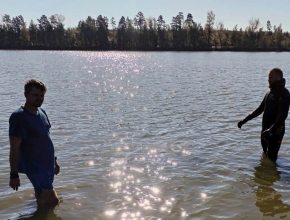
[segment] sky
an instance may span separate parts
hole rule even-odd
[[[118,23],[122,15],[133,19],[140,10],[146,18],[152,17],[157,19],[159,15],[162,15],[167,25],[170,24],[173,16],[176,16],[179,12],[183,12],[185,18],[189,12],[193,15],[193,20],[198,23],[204,26],[208,12],[213,11],[215,15],[215,22],[223,22],[226,28],[231,30],[237,24],[239,28],[245,29],[248,25],[250,18],[260,19],[261,26],[265,31],[267,21],[270,20],[272,26],[282,24],[283,31],[290,31],[290,0],[198,0],[148,0],[144,1],[136,0],[53,0],[46,1],[32,0],[4,0],[0,0],[0,16],[7,14],[13,17],[22,15],[28,25],[32,19],[35,23],[43,15],[50,16],[54,14],[62,14],[65,18],[65,27],[76,27],[80,20],[84,20],[89,16],[96,18],[100,15],[107,16],[110,20],[113,16]]]

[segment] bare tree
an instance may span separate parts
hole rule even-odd
[[[225,36],[225,31],[224,24],[223,22],[219,22],[218,24],[217,22],[217,32],[219,40],[219,42],[222,49],[223,45],[223,44]]]
[[[110,23],[112,27],[113,30],[117,29],[116,28],[116,22],[114,17],[112,17],[110,21]]]
[[[64,16],[60,14],[56,14],[54,15],[57,19],[58,23],[62,23],[62,25],[65,20],[65,16]]]
[[[278,25],[280,26],[274,28],[274,36],[276,47],[280,47],[282,46],[282,42],[284,37],[283,35],[282,24]]]
[[[258,32],[259,30],[260,23],[259,19],[257,19],[251,18],[249,21],[249,26],[247,28],[248,31],[254,33],[254,32]]]
[[[211,11],[207,13],[207,21],[205,27],[206,34],[207,38],[207,42],[209,46],[210,45],[210,41],[212,36],[213,31],[213,27],[215,19],[215,13],[214,15],[213,11]]]
[[[55,15],[51,15],[49,18],[49,20],[53,28],[55,28],[60,25],[64,25],[63,23],[65,19],[66,18],[62,15],[58,14],[53,14]]]

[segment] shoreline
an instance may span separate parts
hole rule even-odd
[[[123,52],[154,52],[290,52],[290,48],[275,48],[267,49],[257,48],[253,49],[245,48],[223,48],[215,49],[217,48],[209,49],[160,49],[156,50],[146,49],[106,49],[86,48],[50,48],[39,47],[35,48],[0,48],[0,50],[5,51],[10,51],[8,50],[17,51],[104,51],[114,51]]]

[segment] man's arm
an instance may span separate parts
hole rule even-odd
[[[262,112],[263,114],[264,108],[264,103],[267,96],[268,95],[266,95],[263,100],[259,106],[254,112],[250,114],[244,119],[239,122],[238,123],[238,127],[241,128],[243,124],[247,123],[249,121],[254,118],[259,116]]]
[[[264,109],[264,100],[263,100],[260,105],[252,114],[248,115],[245,119],[248,121],[252,120],[252,119],[257,117],[261,114],[263,113]]]
[[[57,161],[57,157],[55,155],[55,175],[57,175],[60,171],[60,167]]]
[[[10,163],[10,184],[9,182],[10,187],[17,191],[19,186],[20,186],[20,180],[18,174],[19,149],[22,141],[23,140],[17,137],[11,136],[10,137],[10,153],[9,157]]]

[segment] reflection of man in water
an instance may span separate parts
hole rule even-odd
[[[290,96],[289,92],[285,87],[285,80],[283,77],[283,72],[279,68],[275,68],[269,71],[268,79],[270,91],[266,93],[265,97],[258,108],[252,113],[238,123],[238,127],[241,128],[243,124],[254,118],[258,116],[264,112],[263,117],[262,124],[261,143],[264,151],[268,156],[272,160],[276,161],[280,147],[285,131],[285,121],[288,115],[289,106],[290,102]]]
[[[47,204],[53,206],[58,204],[59,200],[53,186],[54,175],[59,173],[60,168],[54,154],[54,147],[50,135],[50,123],[44,110],[40,107],[44,100],[44,96],[46,92],[46,86],[39,80],[32,79],[27,81],[24,87],[26,100],[25,104],[13,112],[9,120],[10,155],[10,166],[11,170],[10,175],[10,187],[17,191],[20,184],[18,172],[25,173],[33,185],[38,204]]]
[[[279,181],[281,172],[277,170],[277,165],[271,161],[266,158],[262,156],[260,161],[260,165],[254,168],[255,170],[255,177],[254,179],[256,184],[258,184],[258,188],[256,190],[256,194],[257,198],[256,205],[263,214],[265,216],[271,216],[273,217],[278,214],[287,213],[290,211],[290,207],[288,204],[284,204],[281,198],[282,196],[276,192],[273,188],[274,182]]]
[[[40,210],[39,207],[34,213],[30,214],[20,215],[19,218],[21,220],[62,220],[62,218],[57,216],[54,210],[53,209],[45,208],[44,210],[43,206]]]

